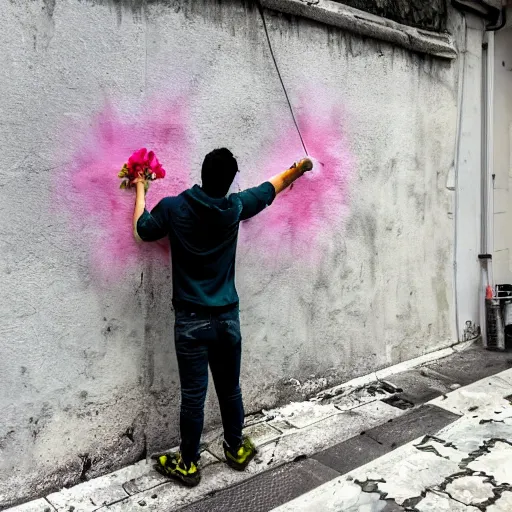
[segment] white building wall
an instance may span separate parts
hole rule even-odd
[[[454,205],[456,209],[456,227],[454,236],[456,251],[456,276],[457,324],[459,340],[463,340],[468,321],[473,325],[479,325],[480,298],[478,293],[481,285],[481,271],[478,256],[481,252],[482,168],[482,87],[483,83],[482,70],[482,49],[484,24],[481,19],[469,14],[465,18],[458,42],[461,52],[459,63],[460,80],[459,84],[459,98],[460,102],[455,184],[457,195]]]
[[[499,284],[512,283],[512,185],[512,162],[511,158],[512,144],[512,27],[495,33],[495,67],[494,90],[494,149],[493,153],[494,161],[493,167],[495,176],[494,183],[494,243],[493,266],[495,282]]]

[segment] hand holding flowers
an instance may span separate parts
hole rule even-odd
[[[156,157],[153,151],[148,152],[145,147],[133,153],[117,176],[123,180],[120,185],[121,190],[134,187],[139,182],[144,183],[144,188],[146,192],[149,187],[149,182],[158,179],[164,178],[166,173]]]

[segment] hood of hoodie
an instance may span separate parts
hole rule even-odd
[[[198,185],[194,185],[193,187],[183,192],[183,197],[189,208],[190,213],[204,224],[210,225],[214,225],[219,228],[229,228],[238,223],[242,208],[241,202],[236,200],[236,195],[231,195],[227,197],[215,198],[208,196]]]

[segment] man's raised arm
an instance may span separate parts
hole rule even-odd
[[[306,172],[312,170],[313,166],[312,160],[308,158],[305,158],[300,161],[288,169],[273,177],[268,181],[273,185],[275,189],[276,195],[283,191]]]

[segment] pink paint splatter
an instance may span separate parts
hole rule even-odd
[[[60,211],[67,214],[73,231],[89,249],[92,274],[105,283],[119,279],[146,259],[169,264],[168,240],[155,244],[136,243],[132,235],[133,191],[120,190],[117,174],[133,151],[143,147],[153,150],[168,172],[165,179],[152,183],[146,200],[149,210],[162,197],[179,193],[190,185],[190,181],[187,103],[180,98],[171,102],[145,101],[141,114],[124,113],[108,104],[90,120],[66,127],[68,140],[73,147],[71,163],[56,173],[54,200]],[[295,183],[294,187],[279,196],[271,208],[243,225],[240,236],[241,242],[256,243],[264,256],[272,259],[290,257],[307,261],[319,253],[323,234],[330,233],[343,222],[347,209],[349,184],[353,165],[343,126],[343,117],[336,106],[323,104],[320,108],[310,102],[312,95],[308,95],[299,111],[298,119],[309,153],[324,164]],[[267,157],[259,158],[260,177],[251,177],[251,181],[264,181],[304,156],[300,140],[291,122],[280,119],[274,130],[279,134]]]
[[[264,249],[264,255],[272,258],[289,256],[294,258],[307,259],[318,255],[318,243],[323,233],[330,232],[337,226],[342,224],[348,210],[348,192],[353,169],[353,160],[344,131],[341,109],[324,103],[319,107],[311,103],[311,99],[319,94],[303,96],[302,105],[308,106],[298,109],[300,113],[297,118],[308,152],[313,159],[322,162],[323,166],[317,164],[314,170],[295,182],[294,186],[278,196],[272,206],[260,215],[243,224],[241,240],[253,243],[256,238]],[[287,168],[294,162],[305,156],[298,134],[291,122],[286,120],[287,129],[280,134],[261,167],[267,174],[271,168],[274,175]],[[270,177],[262,174],[259,179],[264,180]]]
[[[120,180],[116,175],[134,150],[145,147],[154,151],[168,172],[167,177],[151,184],[147,197],[148,210],[163,196],[177,194],[189,186],[189,175],[186,104],[181,98],[169,104],[156,101],[144,101],[144,111],[137,115],[124,115],[108,103],[90,122],[66,128],[79,135],[71,163],[58,173],[55,185],[56,202],[68,215],[73,230],[89,248],[93,275],[105,281],[118,278],[142,259],[150,258],[167,264],[169,260],[168,242],[165,240],[157,244],[141,244],[134,240],[132,230],[132,219],[134,203],[134,191],[119,190]]]

